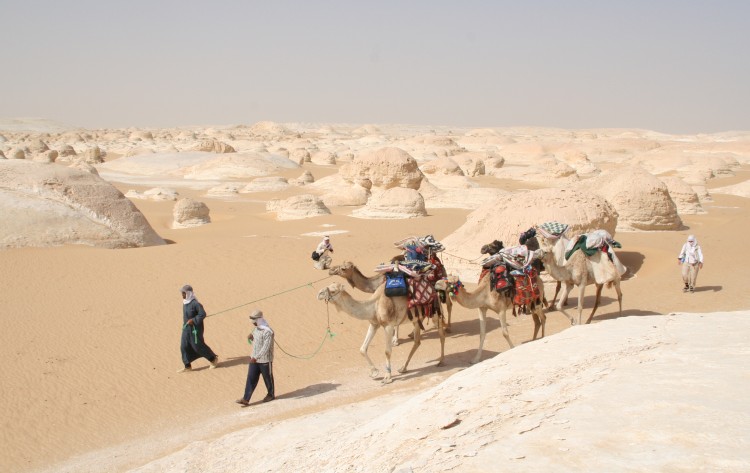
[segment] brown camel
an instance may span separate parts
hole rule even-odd
[[[550,239],[540,234],[541,258],[549,275],[564,286],[559,299],[556,303],[556,308],[564,314],[570,321],[572,326],[576,324],[575,320],[563,308],[574,285],[579,287],[578,302],[578,324],[581,325],[585,287],[593,283],[596,287],[596,294],[594,306],[586,324],[590,323],[599,305],[602,289],[605,284],[609,287],[614,286],[617,294],[620,317],[622,313],[622,293],[620,287],[620,274],[612,261],[603,252],[598,251],[592,256],[587,256],[580,250],[574,252],[569,259],[565,261],[565,253],[569,240],[564,236],[554,239]]]
[[[512,307],[513,300],[509,292],[502,294],[490,288],[490,277],[488,273],[480,281],[474,292],[467,291],[457,276],[450,276],[435,283],[437,289],[446,291],[454,297],[457,303],[468,309],[479,309],[480,333],[480,340],[478,352],[471,362],[473,364],[479,362],[481,358],[486,332],[486,318],[487,308],[499,314],[502,332],[511,349],[515,347],[510,339],[507,327],[506,310]],[[541,337],[544,337],[546,318],[541,304],[536,304],[532,311],[535,327],[532,341],[536,339],[541,328]]]
[[[370,376],[374,378],[378,376],[378,371],[367,353],[368,347],[378,327],[383,327],[385,334],[386,373],[382,383],[391,383],[391,364],[390,359],[392,348],[392,341],[395,328],[407,317],[408,309],[408,301],[405,296],[395,297],[388,297],[384,295],[385,285],[378,287],[371,297],[364,301],[358,301],[348,294],[342,285],[338,283],[333,283],[318,292],[317,298],[333,304],[338,310],[346,313],[355,318],[368,321],[370,326],[360,351],[367,361],[371,368]],[[421,342],[421,330],[418,319],[414,317],[412,321],[414,326],[414,343],[405,363],[397,372],[405,373],[409,363]],[[443,366],[444,354],[445,335],[442,325],[440,316],[438,316],[438,331],[440,336],[441,352],[437,366]]]
[[[348,261],[344,261],[341,265],[335,266],[329,269],[329,275],[335,275],[344,278],[353,287],[367,293],[374,293],[376,289],[384,283],[385,279],[385,274],[378,274],[370,277],[363,275],[356,265]],[[452,309],[452,302],[449,297],[445,297],[445,305],[447,317],[444,328],[445,332],[450,332],[451,317]],[[393,345],[398,346],[398,328],[395,329]],[[403,256],[400,255],[393,258],[391,262],[403,260]]]

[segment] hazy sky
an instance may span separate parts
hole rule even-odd
[[[650,129],[670,133],[692,133],[750,129],[750,1],[606,1],[525,0],[493,1],[342,1],[208,1],[112,0],[68,1],[0,0],[0,117],[42,117],[89,128],[248,124],[259,121],[376,124],[390,123],[484,127],[527,125],[569,128],[621,127]]]

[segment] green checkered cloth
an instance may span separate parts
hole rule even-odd
[[[542,224],[537,227],[538,230],[544,237],[553,239],[558,238],[564,234],[567,229],[568,229],[569,225],[560,223],[555,221],[550,221]]]

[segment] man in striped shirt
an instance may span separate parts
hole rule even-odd
[[[267,390],[267,394],[263,400],[264,403],[275,399],[274,381],[272,368],[274,345],[274,332],[263,317],[262,311],[255,309],[249,317],[255,327],[254,331],[248,335],[248,339],[253,345],[253,349],[249,365],[244,395],[235,402],[244,406],[248,406],[251,396],[255,389],[262,374],[262,376]]]

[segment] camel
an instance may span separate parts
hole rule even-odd
[[[376,289],[384,283],[385,279],[385,274],[380,274],[370,277],[363,275],[356,265],[348,261],[344,261],[341,265],[335,266],[329,269],[329,275],[336,275],[346,279],[351,286],[364,292],[370,293],[374,293]],[[450,332],[452,305],[451,299],[445,296],[445,303],[447,318],[444,328],[445,332]],[[393,345],[398,346],[398,328],[395,329]],[[390,261],[393,262],[403,260],[403,256],[396,256]]]
[[[552,240],[540,234],[541,258],[549,275],[564,286],[560,297],[555,306],[574,326],[577,322],[563,308],[574,285],[579,287],[578,302],[578,324],[581,325],[585,289],[587,285],[594,284],[596,288],[596,296],[593,309],[585,324],[589,324],[592,320],[600,302],[601,291],[605,284],[609,287],[614,286],[617,294],[620,317],[622,313],[622,293],[620,287],[620,274],[613,262],[599,250],[592,256],[587,256],[581,251],[575,251],[567,261],[565,261],[565,253],[569,240],[564,236]],[[557,290],[554,298],[557,299]]]
[[[382,382],[386,384],[391,382],[391,363],[392,341],[395,329],[408,315],[408,301],[406,296],[394,297],[384,296],[385,285],[379,286],[370,298],[364,301],[358,301],[348,294],[343,285],[337,283],[333,283],[318,292],[317,298],[333,304],[340,311],[344,312],[357,319],[366,320],[370,323],[364,342],[360,349],[360,353],[364,356],[371,368],[370,375],[373,379],[378,376],[379,372],[366,352],[376,332],[378,327],[383,327],[385,334],[386,373]],[[414,343],[404,365],[398,369],[399,374],[406,372],[410,361],[421,343],[421,331],[418,318],[412,320],[414,327]],[[441,321],[442,317],[438,315],[438,331],[440,336],[441,352],[437,366],[442,366],[444,361],[444,353],[445,335]]]
[[[364,292],[370,293],[374,293],[378,287],[382,285],[385,281],[385,274],[377,274],[371,277],[364,276],[353,262],[345,261],[340,265],[329,268],[329,275],[336,275],[346,279],[351,286]]]
[[[478,352],[471,362],[473,364],[478,363],[481,358],[486,332],[486,318],[487,308],[499,314],[502,332],[511,349],[515,347],[510,339],[507,327],[506,310],[513,307],[513,300],[509,292],[502,294],[490,288],[490,277],[488,273],[480,281],[474,292],[467,291],[456,275],[437,281],[436,288],[445,291],[455,298],[456,302],[464,307],[471,309],[477,308],[479,312],[480,330],[480,339]],[[536,304],[532,311],[535,327],[532,341],[536,339],[541,328],[541,337],[544,337],[546,318],[541,304]]]

